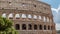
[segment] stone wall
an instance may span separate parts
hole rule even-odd
[[[56,34],[55,24],[53,20],[53,15],[52,14],[50,5],[40,1],[34,0],[0,0],[0,16],[5,17],[3,18],[7,18],[13,21],[14,22],[13,26],[17,29],[19,30],[17,30],[19,34]],[[21,25],[24,24],[26,26]],[[30,26],[27,25],[31,24],[30,25]],[[31,30],[29,30],[30,27]],[[17,15],[18,15],[18,16],[17,17]],[[29,15],[30,15],[30,16],[29,17]],[[35,26],[34,27],[34,25],[35,25]],[[40,25],[41,25],[41,26],[40,27]],[[23,29],[24,29],[24,30],[23,31]]]

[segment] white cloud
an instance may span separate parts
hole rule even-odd
[[[59,4],[58,11],[60,10],[60,6]]]
[[[60,30],[60,24],[56,24],[56,30]]]
[[[51,8],[52,11],[56,11],[58,14],[58,12],[60,9],[60,4],[59,6],[56,10],[56,8]]]
[[[60,4],[59,6],[56,10],[56,8],[52,8],[51,7],[52,11],[56,11],[57,14],[54,14],[54,18],[55,16],[54,20],[56,23],[56,30],[60,30],[60,24],[58,22],[60,21],[59,17],[59,13],[58,13],[60,10]]]
[[[53,10],[51,11],[55,11],[58,12],[58,10],[54,8],[50,8]]]

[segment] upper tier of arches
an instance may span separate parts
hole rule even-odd
[[[42,12],[47,14],[51,14],[51,9],[50,5],[47,4],[43,2],[39,1],[34,1],[28,0],[30,1],[26,0],[13,0],[15,1],[11,0],[0,0],[0,9],[4,8],[5,9],[13,9],[26,10],[37,11]]]
[[[48,17],[44,16],[38,15],[26,14],[20,14],[16,13],[18,14],[11,13],[7,15],[6,13],[3,13],[1,16],[5,18],[12,19],[20,19],[20,18],[24,19],[28,18],[29,19],[40,20],[42,20],[44,22],[52,22],[52,19]]]

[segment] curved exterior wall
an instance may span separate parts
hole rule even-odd
[[[47,4],[40,1],[37,1],[37,0],[0,0],[0,15],[2,16],[3,14],[6,18],[11,19],[14,23],[13,25],[16,29],[18,29],[17,31],[18,31],[19,34],[56,34],[56,30],[55,30],[55,24],[53,20],[53,16],[51,11],[51,8],[50,5]],[[19,14],[19,16],[16,16],[17,14]],[[27,16],[30,15],[30,17]],[[16,26],[16,24],[19,24]],[[25,26],[22,25],[25,24]],[[30,24],[31,26],[28,26]],[[22,28],[25,28],[25,29],[22,29]],[[11,16],[9,17],[9,15]],[[31,28],[30,30],[29,28]],[[39,16],[41,16],[39,17]],[[36,25],[34,26],[34,25]],[[46,25],[44,26],[44,25]],[[45,27],[45,26],[47,26]],[[22,16],[23,15],[23,16]],[[40,25],[41,25],[41,26]],[[40,27],[39,26],[40,26]],[[49,27],[48,27],[49,26]]]

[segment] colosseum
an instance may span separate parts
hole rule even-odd
[[[17,30],[19,34],[56,34],[55,24],[53,20],[53,14],[52,16],[51,6],[49,4],[42,2],[38,0],[0,0],[0,16],[5,17],[3,18],[7,18],[13,21],[14,24],[13,25],[16,30],[16,32]]]

